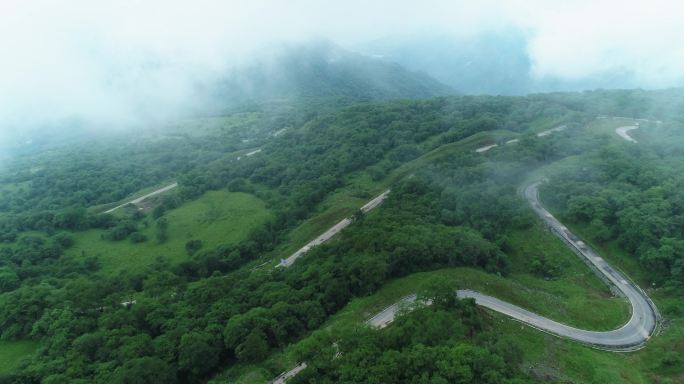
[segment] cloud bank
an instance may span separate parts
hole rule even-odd
[[[441,34],[461,39],[492,31],[521,30],[526,37],[533,76],[579,79],[617,71],[632,75],[634,86],[650,88],[684,85],[684,25],[678,3],[673,1],[517,1],[389,1],[237,0],[231,1],[209,0],[178,1],[170,0],[122,0],[109,2],[82,0],[5,0],[0,5],[0,136],[15,133],[24,127],[46,125],[72,118],[105,126],[120,126],[161,121],[197,107],[196,89],[221,77],[233,67],[247,64],[256,57],[268,56],[275,44],[325,38],[349,48],[382,37],[399,39],[422,34]]]

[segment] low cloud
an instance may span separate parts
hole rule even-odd
[[[530,30],[528,53],[533,63],[533,74],[538,77],[554,76],[566,79],[579,79],[612,72],[621,72],[631,74],[636,86],[651,88],[678,86],[684,85],[684,41],[680,38],[684,32],[684,25],[681,21],[681,4],[673,1],[584,1],[564,2],[555,7],[531,6],[517,8],[516,22]]]
[[[255,58],[269,55],[275,44],[326,38],[347,47],[382,38],[402,38],[429,33],[439,33],[461,39],[492,31],[521,30],[528,39],[528,50],[534,76],[579,79],[617,71],[632,75],[634,86],[663,87],[683,85],[684,52],[683,27],[677,2],[657,1],[642,2],[628,1],[481,1],[350,1],[276,0],[230,1],[209,0],[179,1],[165,0],[95,2],[86,0],[56,1],[5,0],[0,6],[0,138],[29,126],[49,125],[73,118],[103,126],[120,126],[161,121],[198,107],[197,89],[223,76],[232,68],[246,64]]]

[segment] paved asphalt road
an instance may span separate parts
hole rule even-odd
[[[656,330],[658,315],[656,307],[643,290],[621,273],[614,268],[581,241],[554,217],[540,204],[538,188],[541,182],[536,182],[525,186],[524,195],[534,210],[555,233],[559,237],[574,251],[579,255],[596,271],[625,297],[631,305],[631,319],[620,328],[612,331],[600,332],[581,330],[547,319],[523,309],[490,297],[470,291],[460,291],[458,296],[475,298],[477,303],[503,313],[537,328],[559,336],[565,337],[601,348],[616,350],[629,350],[642,346]]]
[[[150,197],[160,194],[177,187],[179,183],[174,183],[154,191],[148,194],[130,201],[124,203],[120,205],[106,211],[103,213],[111,213],[118,209],[123,207],[129,204],[136,204],[141,202]]]
[[[493,148],[498,147],[498,144],[493,144],[485,146],[476,149],[475,152],[478,153],[483,153],[488,151]]]
[[[307,367],[307,365],[305,362],[298,365],[294,368],[288,371],[284,372],[273,380],[272,379],[271,384],[283,384],[288,380],[296,375]]]
[[[411,294],[403,298],[398,302],[391,305],[375,315],[366,321],[366,324],[376,328],[383,328],[387,326],[393,322],[396,314],[400,308],[415,302],[417,298],[416,294]]]
[[[554,133],[554,132],[558,132],[562,131],[566,129],[566,125],[562,125],[557,127],[538,133],[537,132],[537,137],[542,137],[550,135]]]

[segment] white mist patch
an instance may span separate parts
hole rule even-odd
[[[642,2],[609,0],[599,1],[582,1],[555,2],[553,6],[536,1],[520,3],[516,11],[527,9],[520,16],[520,22],[530,26],[529,54],[533,64],[533,74],[537,77],[553,76],[568,79],[578,79],[617,73],[633,76],[636,85],[651,88],[664,87],[682,83],[684,76],[680,70],[684,65],[684,44],[679,37],[684,33],[684,26],[681,22],[681,4],[674,1],[657,0],[646,3]]]
[[[327,39],[347,47],[382,38],[400,39],[426,32],[443,34],[461,42],[492,31],[518,30],[526,36],[529,56],[534,76],[577,79],[617,72],[634,79],[630,84],[652,88],[684,84],[684,41],[679,2],[658,0],[648,2],[575,0],[561,3],[536,0],[481,1],[477,2],[434,0],[422,2],[380,0],[370,3],[358,0],[323,2],[313,0],[229,2],[217,0],[178,1],[170,0],[95,2],[85,0],[45,1],[4,0],[0,5],[0,130],[14,134],[28,125],[40,126],[73,118],[102,126],[147,125],[193,111],[207,101],[196,97],[198,91],[222,78],[233,69],[270,54],[273,43],[299,43],[316,39]]]

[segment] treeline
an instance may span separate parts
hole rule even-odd
[[[291,102],[244,106],[223,116],[190,119],[169,127],[145,129],[117,134],[110,133],[87,137],[42,153],[20,156],[8,162],[0,175],[0,183],[4,184],[4,188],[0,188],[0,213],[20,213],[46,211],[58,211],[65,208],[80,208],[117,202],[140,190],[178,177],[220,159],[234,160],[233,152],[259,146],[277,131],[297,127],[317,115],[316,107],[327,111],[326,105]]]
[[[72,274],[77,274],[93,272],[99,267],[96,258],[85,258],[81,260],[60,260],[66,250],[74,243],[72,237],[66,233],[60,233],[48,238],[34,235],[24,235],[11,247],[0,248],[0,293],[10,292],[18,288],[24,283],[29,284],[34,284],[47,277],[64,278]],[[5,334],[5,338],[12,337]]]
[[[524,352],[509,341],[486,331],[486,324],[491,321],[476,306],[473,300],[458,300],[455,296],[456,281],[432,280],[419,293],[419,302],[412,311],[399,314],[392,326],[382,330],[377,330],[361,325],[318,331],[297,346],[295,353],[299,361],[307,361],[307,368],[292,379],[293,383],[454,383],[481,383],[496,384],[533,382],[522,376],[519,367],[523,360]],[[429,308],[419,303],[431,300],[433,304]]]
[[[109,135],[100,140],[91,139],[36,155],[27,155],[14,160],[0,176],[0,183],[12,185],[1,191],[0,212],[53,211],[68,207],[86,207],[114,202],[151,185],[186,175],[187,194],[194,196],[203,191],[228,184],[225,179],[239,174],[270,185],[286,183],[298,178],[310,180],[316,169],[309,170],[308,176],[291,167],[294,163],[317,164],[331,174],[348,172],[380,161],[381,170],[388,168],[383,160],[398,163],[417,156],[423,148],[413,148],[431,135],[442,134],[441,143],[452,142],[483,130],[504,129],[520,133],[542,118],[549,121],[563,117],[581,124],[599,114],[650,117],[659,105],[668,105],[683,98],[677,93],[636,91],[599,91],[580,94],[566,93],[520,97],[471,96],[440,98],[423,101],[356,102],[343,99],[308,100],[244,106],[224,116],[186,121],[170,129],[167,135],[143,134],[137,137]],[[269,142],[263,149],[278,157],[277,161],[248,166],[232,163],[236,157],[226,155],[238,150],[260,146]],[[271,140],[274,132],[286,132],[275,139]],[[670,106],[662,110],[664,115],[677,106]],[[264,155],[246,162],[263,161]],[[334,151],[334,155],[327,156],[325,151]]]
[[[580,164],[563,173],[562,177],[555,177],[542,189],[544,199],[549,201],[561,211],[565,219],[581,228],[587,228],[583,232],[593,241],[600,244],[614,241],[627,254],[639,261],[651,280],[658,285],[669,284],[684,286],[684,206],[684,181],[681,164],[675,155],[663,158],[653,153],[653,149],[646,146],[633,146],[627,149],[619,146],[603,148],[589,156]]]
[[[353,298],[373,293],[389,279],[448,266],[478,266],[495,273],[506,274],[508,263],[503,250],[506,246],[505,232],[512,227],[529,225],[530,215],[524,215],[523,204],[515,199],[514,184],[515,174],[509,174],[509,183],[489,183],[491,167],[482,157],[467,154],[468,162],[461,157],[450,158],[397,185],[381,209],[368,217],[361,215],[337,242],[315,249],[291,268],[270,273],[229,272],[258,254],[254,239],[239,245],[196,254],[191,260],[173,267],[161,262],[138,274],[90,285],[81,282],[80,295],[92,300],[76,309],[68,308],[71,316],[91,318],[89,328],[72,333],[73,340],[53,347],[49,342],[35,362],[23,372],[34,372],[28,377],[86,377],[97,382],[115,382],[142,375],[148,370],[163,367],[181,381],[197,381],[224,365],[238,361],[257,362],[267,357],[272,349],[282,347],[315,329]],[[83,370],[66,373],[46,363],[66,356],[88,362]],[[81,337],[95,340],[91,351],[84,357],[75,340]],[[136,297],[136,304],[129,308],[119,305],[127,297]],[[118,350],[135,351],[138,342],[147,346],[135,356]],[[116,290],[103,290],[100,284],[115,286]],[[123,328],[129,336],[121,340],[118,336]],[[44,339],[52,340],[54,335],[46,334]],[[73,366],[74,362],[64,361],[65,366]],[[107,343],[113,337],[119,344]],[[106,308],[101,313],[91,308]]]
[[[51,235],[61,230],[74,231],[80,231],[95,228],[108,228],[116,225],[117,219],[110,215],[88,213],[85,208],[68,208],[58,211],[38,211],[0,216],[0,242],[11,243],[17,239],[18,235],[24,232],[37,231]]]
[[[353,298],[372,294],[389,279],[415,272],[450,266],[474,266],[505,274],[507,267],[506,257],[497,244],[483,238],[478,231],[465,227],[449,227],[434,220],[439,211],[433,202],[439,188],[418,177],[397,186],[382,209],[372,216],[363,216],[335,243],[317,248],[291,268],[265,273],[235,272],[225,276],[220,273],[222,264],[239,255],[243,248],[224,249],[213,258],[197,255],[196,261],[208,278],[199,279],[197,272],[180,266],[173,268],[162,261],[139,273],[94,280],[80,279],[58,289],[35,292],[19,289],[4,296],[12,305],[2,307],[2,318],[19,318],[22,305],[33,303],[32,308],[45,308],[39,318],[23,318],[24,327],[15,336],[41,337],[44,341],[38,355],[18,376],[27,383],[42,379],[52,382],[83,378],[93,382],[118,383],[146,376],[146,372],[163,368],[167,382],[198,382],[219,367],[236,361],[258,362],[267,357],[272,349],[283,347],[318,327]],[[130,306],[120,304],[130,297],[135,297],[136,303]]]
[[[266,225],[259,242],[264,250],[281,241],[283,233],[310,215],[315,206],[332,192],[344,184],[349,175],[365,169],[375,181],[385,178],[390,171],[440,145],[459,140],[478,132],[497,129],[523,130],[529,127],[529,118],[560,118],[572,113],[569,109],[539,98],[480,97],[455,97],[420,101],[395,101],[380,103],[361,103],[344,107],[311,119],[300,129],[296,129],[264,144],[262,154],[244,158],[237,162],[230,157],[193,170],[180,178],[180,195],[182,199],[193,199],[206,191],[228,187],[232,191],[255,192],[254,186],[265,186],[276,193],[261,193],[260,197],[268,201],[275,214],[274,219]],[[428,138],[439,138],[428,145]],[[529,152],[537,152],[537,148],[531,148]]]
[[[477,132],[505,127],[510,129],[521,130],[527,128],[526,119],[535,114],[556,118],[569,113],[567,109],[547,104],[543,99],[532,100],[500,97],[463,97],[437,99],[425,101],[396,101],[380,103],[360,103],[340,108],[312,118],[300,129],[295,129],[265,144],[262,154],[236,161],[232,156],[197,168],[180,178],[179,199],[167,198],[155,209],[154,216],[158,217],[183,201],[195,198],[207,191],[226,187],[232,191],[255,193],[268,202],[275,217],[251,235],[250,242],[238,252],[231,246],[206,255],[202,260],[192,260],[182,263],[183,268],[199,277],[206,276],[206,271],[212,270],[201,264],[212,263],[221,267],[221,273],[232,270],[283,241],[286,232],[308,217],[318,204],[333,191],[342,186],[349,175],[365,169],[375,179],[382,179],[393,169],[419,156],[437,145],[463,138]],[[424,145],[426,139],[437,136],[441,139],[428,146]],[[225,262],[216,263],[215,259],[229,255]]]

